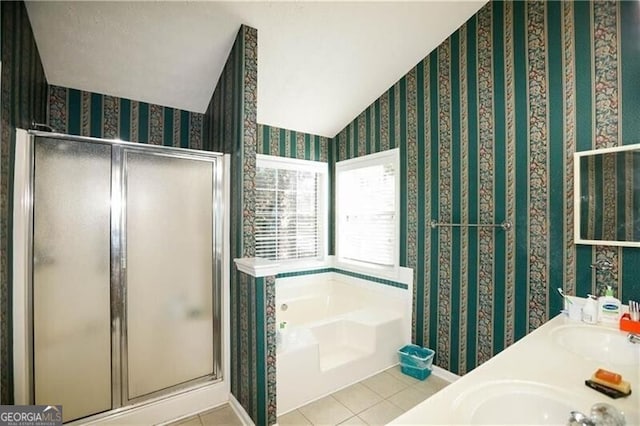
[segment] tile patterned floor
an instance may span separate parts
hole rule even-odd
[[[216,408],[182,420],[171,424],[170,426],[207,426],[211,425],[237,426],[243,426],[242,421],[237,416],[231,407],[227,404]]]
[[[384,425],[397,417],[448,385],[447,381],[432,375],[424,381],[414,379],[401,373],[398,365],[353,385],[278,417],[278,426],[293,425],[297,426],[314,425]],[[215,425],[242,426],[242,422],[229,405],[225,405],[171,424],[171,426],[202,426]]]
[[[401,373],[398,365],[378,374],[297,409],[282,416],[278,417],[278,426],[297,425],[384,425],[426,399],[446,386],[448,382],[436,376],[431,376],[424,381],[414,379]]]

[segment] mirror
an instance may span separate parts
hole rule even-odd
[[[574,153],[574,235],[576,244],[606,245],[640,247],[640,144],[623,146]]]

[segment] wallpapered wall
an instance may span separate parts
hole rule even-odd
[[[235,384],[236,391],[232,393],[241,403],[256,425],[271,425],[276,422],[275,413],[276,377],[275,363],[276,357],[275,335],[276,331],[275,320],[275,276],[254,277],[237,270],[238,279],[236,293],[237,300],[241,301],[237,318],[241,332],[232,335],[232,345],[237,347],[237,361],[232,357],[232,362],[237,364],[237,372],[239,379]],[[270,401],[270,395],[275,399]]]
[[[203,120],[203,146],[207,149],[231,154],[231,204],[230,208],[231,248],[231,331],[231,391],[256,424],[272,424],[276,423],[275,309],[267,303],[275,304],[275,279],[253,278],[236,270],[232,258],[253,257],[255,253],[255,237],[253,232],[255,193],[255,179],[257,136],[257,30],[243,25],[239,31]]]
[[[255,189],[254,189],[257,136],[257,30],[243,25],[239,31],[203,119],[203,149],[231,154],[231,166],[232,170],[231,183],[232,196],[231,217],[231,249],[234,257],[252,257],[255,252],[255,243],[253,235]]]
[[[257,152],[261,154],[324,162],[328,161],[330,139],[325,137],[266,125],[258,124],[258,131]]]
[[[47,83],[26,10],[23,2],[0,2],[0,35],[2,70],[1,80],[0,131],[0,368],[1,372],[0,385],[0,400],[2,404],[13,404],[13,374],[11,302],[11,269],[12,213],[13,161],[15,141],[15,127],[28,128],[33,120],[43,124],[46,120],[47,98]]]
[[[558,313],[562,303],[554,289],[562,287],[570,294],[601,293],[603,285],[611,283],[623,300],[640,297],[640,249],[580,246],[573,243],[573,151],[640,142],[640,67],[639,4],[635,2],[529,2],[490,2],[369,107],[333,139],[337,161],[399,146],[401,150],[402,265],[414,268],[416,284],[414,290],[413,339],[436,350],[436,364],[460,374],[470,370]],[[487,228],[429,228],[431,219],[456,223],[499,223],[508,219],[516,226],[509,232]],[[605,256],[616,264],[613,273],[594,276],[589,264]]]
[[[51,85],[49,89],[49,124],[55,131],[68,134],[112,139],[117,138],[127,141],[195,149],[202,149],[202,114],[121,98]]]

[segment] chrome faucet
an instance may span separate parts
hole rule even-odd
[[[627,340],[631,343],[636,344],[640,344],[640,335],[633,333],[629,333],[627,337]]]
[[[591,408],[591,416],[588,416],[578,411],[572,411],[567,422],[567,426],[626,426],[626,420],[623,413],[612,405],[607,403],[596,403]]]
[[[584,414],[578,411],[572,411],[568,420],[567,426],[597,426],[592,419]]]

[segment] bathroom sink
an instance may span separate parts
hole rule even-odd
[[[553,341],[565,349],[586,359],[590,359],[596,361],[609,365],[627,366],[640,365],[640,345],[631,343],[627,341],[627,334],[614,329],[585,325],[569,325],[559,327],[551,332]]]
[[[580,411],[587,410],[590,406],[589,402],[577,399],[570,393],[562,389],[536,382],[511,380],[489,382],[469,389],[461,394],[453,403],[453,411],[459,413],[460,417],[458,421],[464,424],[506,424],[511,425],[534,424],[539,425],[556,424],[565,424],[571,412],[576,410]]]

